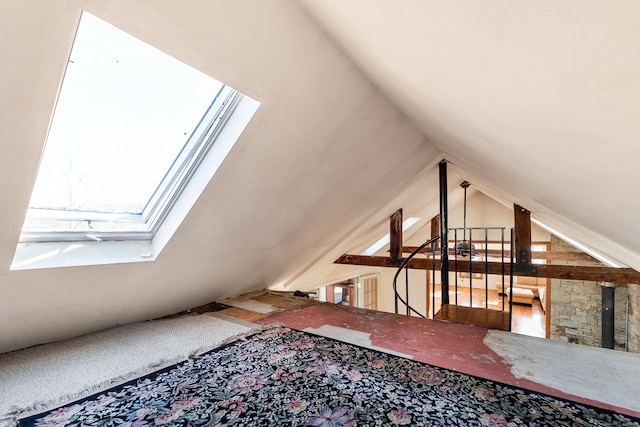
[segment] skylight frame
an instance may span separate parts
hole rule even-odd
[[[199,135],[194,143],[186,145],[176,159],[176,161],[144,209],[142,215],[150,230],[154,234],[160,226],[197,169],[215,142],[240,101],[242,94],[224,84],[190,138],[190,143],[194,136]],[[178,165],[175,170],[171,172],[175,165]]]
[[[84,221],[144,224],[147,229],[138,231],[48,231],[22,230],[19,243],[96,241],[125,240],[151,240],[178,199],[204,158],[210,150],[240,101],[243,95],[229,86],[223,85],[205,114],[169,170],[149,201],[141,214],[127,214],[37,209],[29,208],[28,217],[63,221]]]
[[[162,110],[151,108],[152,114],[140,118],[147,123],[171,124],[164,127],[134,129],[133,138],[119,139],[127,144],[111,147],[115,156],[99,156],[101,152],[92,146],[82,154],[98,155],[101,162],[94,169],[98,178],[109,176],[110,171],[100,166],[107,165],[118,171],[118,156],[131,154],[122,180],[116,183],[114,197],[97,195],[94,199],[70,199],[68,206],[58,193],[46,193],[82,179],[83,170],[74,171],[64,179],[57,178],[51,166],[58,166],[59,159],[68,165],[74,150],[56,148],[51,161],[44,157],[42,162],[49,162],[42,175],[50,185],[40,187],[30,203],[40,208],[31,209],[24,223],[11,266],[12,271],[97,265],[154,262],[171,240],[247,128],[260,106],[260,102],[200,72],[191,84],[172,86],[173,92],[158,92],[166,98],[156,98],[157,91],[151,92],[151,97]],[[125,194],[132,179],[144,179],[147,169],[136,170],[136,162],[151,161],[154,148],[169,148],[159,155],[159,167],[146,176],[153,179],[145,181],[143,191]],[[91,191],[100,191],[107,186],[97,186],[88,178],[82,191],[91,196]],[[88,119],[81,138],[92,137],[85,132],[100,129],[100,124]],[[49,124],[48,141],[53,128],[56,136],[75,137],[70,133],[59,133],[66,128],[54,129],[52,120]],[[106,144],[119,134],[105,130],[99,143]],[[136,64],[137,70],[148,73],[162,68],[162,64],[154,64],[152,71],[143,64]],[[85,115],[71,111],[65,118],[72,124]],[[131,143],[146,136],[148,144],[128,150]],[[72,48],[68,57],[69,63],[79,64],[75,57]],[[58,111],[63,88],[62,84],[54,109]],[[135,117],[135,111],[123,110],[126,118]],[[123,48],[123,58],[144,57],[136,54],[130,57]],[[134,230],[121,229],[122,224],[136,226]],[[186,79],[178,66],[176,77]],[[95,118],[104,118],[106,114],[93,112]],[[83,91],[80,84],[80,94],[91,93],[91,87]],[[144,92],[132,91],[139,100]],[[112,49],[110,59],[119,62]],[[81,29],[80,22],[82,13],[78,15],[77,28]],[[86,157],[81,156],[77,160],[82,163]],[[109,121],[113,129],[129,129],[116,127]],[[164,104],[162,99],[170,100],[170,104]],[[178,106],[179,110],[172,110],[171,105]],[[97,226],[106,220],[106,226]]]
[[[196,169],[192,177],[152,239],[101,241],[98,236],[90,236],[92,241],[71,242],[59,241],[31,243],[18,243],[10,270],[21,270],[129,263],[151,262],[155,261],[183,222],[189,212],[215,175],[233,148],[238,143],[241,136],[260,107],[260,102],[242,93],[232,114],[209,151],[202,160],[202,164]]]
[[[243,96],[240,92],[222,84],[209,106],[168,170],[140,213],[116,213],[55,209],[29,208],[23,229],[19,239],[19,243],[72,242],[119,240],[151,240],[162,224],[200,164],[212,147]],[[93,223],[130,224],[138,229],[111,231],[74,230],[27,228],[28,220],[44,220],[52,223],[77,222],[86,222],[89,227]]]

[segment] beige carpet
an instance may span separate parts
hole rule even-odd
[[[0,426],[13,426],[17,413],[38,412],[55,407],[163,367],[215,347],[259,326],[239,321],[226,320],[211,313],[158,321],[143,322],[119,327],[64,341],[34,347],[0,355]]]

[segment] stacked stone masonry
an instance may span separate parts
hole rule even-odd
[[[569,342],[593,346],[601,346],[602,340],[602,288],[597,282],[574,280],[551,279],[550,338]],[[628,286],[617,284],[615,291],[615,329],[614,333],[615,349],[639,352],[638,333],[638,315],[633,321],[630,312],[638,313],[639,293],[638,285],[633,286],[630,291]],[[551,244],[551,251],[578,252],[574,247],[552,235]],[[602,265],[597,260],[581,262],[580,265]],[[635,312],[632,303],[628,304],[635,297]]]
[[[629,327],[627,333],[629,338],[628,345],[628,351],[636,353],[640,353],[640,284],[628,284],[628,291],[629,303],[628,312],[629,316],[628,323]]]

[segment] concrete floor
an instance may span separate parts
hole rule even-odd
[[[219,302],[232,307],[215,313],[262,324],[281,323],[292,328],[331,337],[359,345],[393,353],[438,366],[524,388],[640,417],[640,355],[559,342],[451,322],[425,319],[318,302],[264,290]]]

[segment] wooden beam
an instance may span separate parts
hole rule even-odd
[[[627,284],[631,283],[640,284],[640,273],[632,268],[618,268],[602,266],[582,266],[560,265],[535,265],[537,272],[536,277],[541,277],[561,279],[611,282],[619,284]]]
[[[581,252],[563,252],[541,251],[532,251],[531,253],[532,259],[542,259],[550,261],[577,261],[596,262],[597,260],[591,256],[585,253]]]
[[[440,215],[438,214],[431,219],[430,224],[430,237],[432,238],[438,236],[440,232]]]
[[[448,260],[448,267],[453,271],[470,272],[470,263],[474,272],[485,273],[485,264],[488,269],[488,274],[502,274],[502,263],[496,262],[491,262],[487,263],[478,261],[469,263],[468,260],[462,261],[458,261],[456,270],[456,260]],[[388,267],[392,266],[389,260],[392,258],[375,256],[367,256],[344,254],[334,262],[338,264],[362,265],[378,267]],[[409,262],[408,267],[413,269],[430,270],[440,270],[441,264],[441,259],[434,259],[414,258]],[[508,264],[506,269],[508,274]]]
[[[517,270],[526,271],[531,269],[531,230],[530,211],[518,205],[514,204],[515,246],[516,265],[515,267]]]
[[[559,252],[531,252],[531,230],[530,211],[520,206],[514,204],[515,242],[516,261],[513,271],[514,276],[522,276],[603,282],[611,282],[621,284],[635,283],[640,285],[640,272],[630,268],[619,268],[600,266],[587,266],[536,264],[531,263],[532,258],[565,261],[587,255],[579,253]],[[448,271],[481,273],[497,275],[508,274],[506,263],[452,259],[448,260],[447,241],[442,243],[445,251],[440,254],[445,263],[439,259],[414,258],[408,263],[407,268],[427,270],[441,270],[445,280],[448,276]],[[395,267],[399,265],[403,253],[412,253],[417,247],[402,247],[402,209],[398,209],[390,218],[390,257],[365,256],[344,254],[334,263],[342,264],[383,267]],[[503,254],[501,250],[486,251],[497,256]],[[431,232],[433,237],[436,222],[432,219]],[[444,280],[443,287],[448,282]],[[432,250],[425,247],[425,251]],[[443,295],[443,299],[448,293]]]
[[[584,261],[593,262],[598,260],[585,253],[581,252],[562,252],[540,251],[531,251],[531,259],[540,259],[552,261]],[[479,249],[478,252],[481,255],[486,255],[494,257],[501,257],[503,254],[502,250],[498,249],[491,249],[487,250]],[[402,246],[403,253],[411,253],[419,247],[416,246]],[[422,252],[429,256],[432,248],[426,247]],[[504,258],[508,260],[510,254],[508,250],[504,250]]]
[[[596,281],[603,281],[624,284],[632,283],[640,284],[640,273],[630,268],[620,268],[606,267],[532,264],[533,269],[529,271],[514,271],[514,276],[525,276],[562,279]],[[493,262],[475,261],[471,262],[465,261],[456,264],[455,260],[448,260],[448,266],[451,271],[466,272],[486,273],[490,274],[501,275],[503,270],[503,264],[499,262]],[[351,255],[347,253],[334,262],[340,264],[358,265],[378,267],[393,267],[394,265],[390,258],[386,257]],[[408,267],[414,269],[429,270],[440,269],[441,261],[437,259],[414,258],[409,262]],[[504,264],[506,271],[508,276],[508,264]]]
[[[400,263],[400,260],[402,256],[402,251],[401,249],[403,240],[402,239],[402,231],[403,213],[401,208],[391,215],[390,220],[390,257],[396,265]]]

